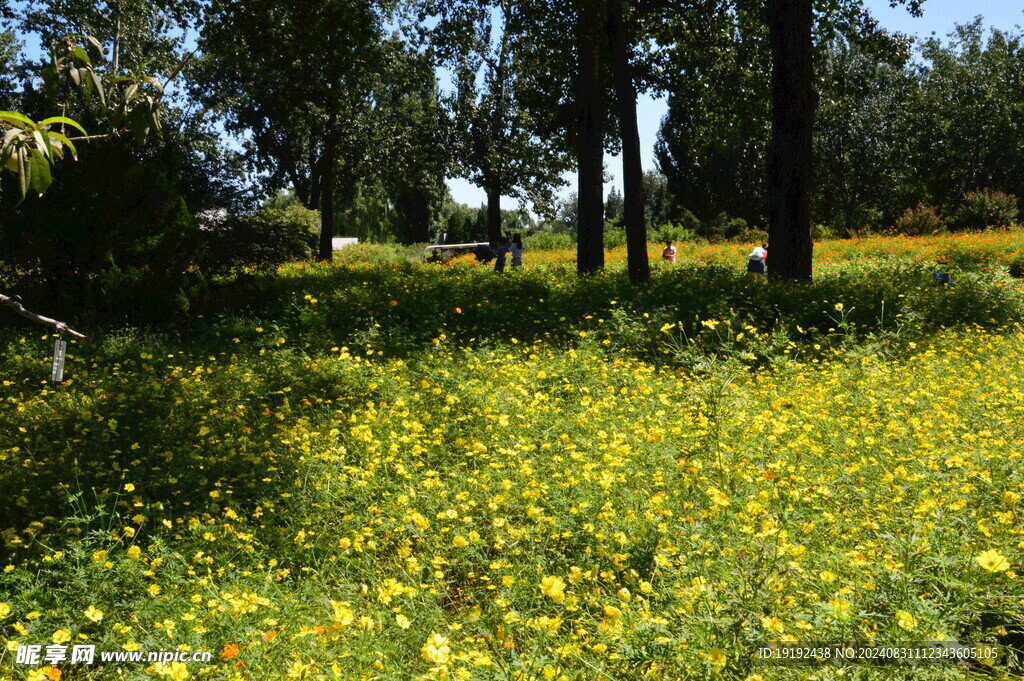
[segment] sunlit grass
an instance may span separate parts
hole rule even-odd
[[[531,267],[502,277],[478,267],[292,265],[254,284],[261,304],[200,320],[177,337],[125,330],[70,345],[65,384],[46,382],[51,338],[30,327],[4,331],[0,364],[0,489],[6,503],[0,528],[0,679],[283,679],[401,679],[840,678],[836,668],[757,667],[750,660],[755,648],[782,641],[1004,641],[1024,623],[1021,526],[1024,345],[1019,285],[1002,271],[965,272],[953,289],[936,287],[927,264],[859,262],[846,253],[812,285],[787,288],[749,280],[727,251],[729,264],[659,264],[651,287],[637,290],[618,269],[579,281],[569,266]],[[210,664],[14,665],[15,646],[86,643],[107,651],[183,649],[214,652]],[[947,664],[851,670],[843,678],[960,679],[988,668]]]

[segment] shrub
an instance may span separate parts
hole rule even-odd
[[[553,250],[570,249],[574,248],[576,244],[575,240],[570,234],[562,232],[542,231],[535,234],[528,236],[524,239],[524,248],[531,250]]]
[[[816,240],[823,239],[833,239],[839,236],[838,232],[831,226],[824,224],[813,223],[812,226],[812,238]]]
[[[609,223],[605,223],[604,244],[605,249],[611,249],[626,245],[626,233],[624,229],[618,227],[614,227]]]
[[[739,232],[729,240],[742,243],[751,243],[764,244],[768,242],[768,231],[754,227],[746,228]]]
[[[956,229],[979,231],[994,227],[1004,227],[1016,223],[1019,215],[1017,197],[990,189],[985,189],[980,191],[970,192],[965,196],[961,206],[957,209],[954,219]]]
[[[357,264],[383,264],[397,262],[407,262],[409,258],[405,247],[388,244],[360,243],[337,250],[335,254],[335,262],[348,265]],[[418,252],[422,254],[422,249]]]
[[[316,212],[296,205],[283,209],[267,208],[245,217],[231,216],[205,230],[208,237],[208,264],[215,266],[232,266],[245,264],[276,265],[291,259],[308,259],[316,252],[320,227],[320,215]]]
[[[680,223],[669,222],[652,229],[648,232],[648,240],[654,242],[663,243],[667,240],[679,242],[694,241],[698,239],[697,231]]]
[[[907,209],[896,221],[894,227],[898,233],[910,236],[918,236],[938,233],[946,230],[947,220],[939,212],[936,206],[928,206],[921,202],[915,207]]]

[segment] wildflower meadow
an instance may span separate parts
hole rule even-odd
[[[1024,512],[1024,292],[1018,276],[1021,231],[971,237],[877,238],[821,243],[813,284],[774,284],[743,273],[744,245],[682,247],[678,264],[657,263],[649,286],[631,286],[616,251],[606,271],[579,279],[568,252],[526,252],[526,268],[503,274],[459,260],[445,265],[404,262],[291,263],[276,270],[227,275],[176,325],[88,329],[91,340],[69,342],[63,382],[49,381],[53,335],[14,320],[0,331],[0,537],[0,680],[209,679],[215,681],[466,679],[494,680],[673,679],[1005,679],[1024,675],[1024,539],[1019,514]],[[787,645],[930,651],[912,658],[761,660],[758,650],[785,650]],[[939,269],[952,273],[952,286],[936,284]],[[71,657],[77,649],[94,653],[91,662]]]

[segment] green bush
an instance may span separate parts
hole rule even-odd
[[[756,228],[746,228],[730,237],[730,241],[742,243],[749,243],[766,244],[768,241],[768,232],[762,229]]]
[[[1012,225],[1017,222],[1019,215],[1017,197],[990,189],[985,189],[980,191],[970,192],[965,196],[961,205],[957,210],[954,217],[954,224],[957,229],[980,231],[994,227],[1004,227]]]
[[[663,243],[667,240],[679,242],[694,241],[698,239],[698,234],[695,229],[687,227],[681,223],[670,222],[658,226],[650,230],[648,234],[648,240],[654,242]]]
[[[258,265],[276,265],[292,259],[309,259],[317,252],[320,218],[319,213],[296,205],[283,209],[265,208],[250,216],[230,216],[220,224],[207,229],[208,243],[207,264],[217,267],[253,264]]]
[[[604,244],[605,249],[611,249],[626,245],[626,233],[624,229],[612,226],[611,223],[605,223]]]
[[[947,230],[947,219],[943,217],[935,206],[928,206],[921,202],[916,207],[908,208],[896,221],[894,228],[900,234],[911,236],[919,236],[938,233]]]
[[[571,249],[575,247],[576,242],[572,235],[562,232],[545,231],[547,230],[528,236],[524,240],[524,248],[531,250],[552,250]]]
[[[382,264],[409,261],[409,256],[405,247],[390,244],[361,243],[339,249],[335,254],[335,262],[348,265],[357,264]],[[422,254],[422,248],[418,252]]]
[[[814,223],[812,226],[812,238],[816,240],[823,239],[833,239],[838,237],[839,235],[838,231],[829,225]]]

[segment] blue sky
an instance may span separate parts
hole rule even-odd
[[[927,0],[924,4],[925,16],[918,18],[911,17],[904,7],[890,8],[888,0],[865,0],[865,4],[883,27],[927,39],[933,32],[942,38],[953,29],[954,25],[968,23],[979,15],[983,16],[985,26],[1008,30],[1024,23],[1024,0]],[[642,96],[638,99],[638,117],[644,170],[654,168],[654,146],[659,125],[667,107],[665,100]],[[455,200],[473,206],[482,205],[486,200],[484,192],[464,180],[454,179],[448,183]],[[606,156],[606,167],[613,180],[605,186],[606,193],[614,186],[621,190],[621,158]],[[563,197],[575,190],[576,174],[568,174],[564,177],[570,183],[561,190]],[[512,209],[517,205],[513,198],[503,198],[503,208]]]

